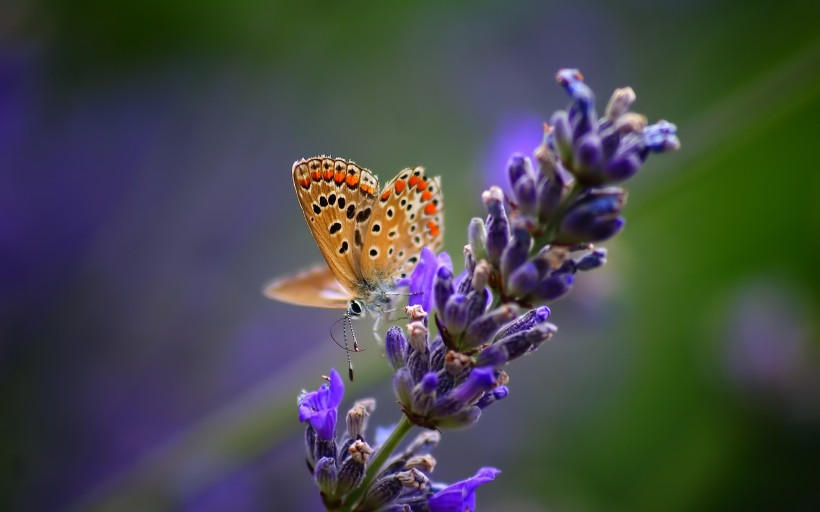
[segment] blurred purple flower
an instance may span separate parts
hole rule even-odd
[[[501,471],[491,467],[482,467],[474,476],[462,481],[455,483],[438,492],[428,499],[428,506],[432,512],[462,512],[466,510],[471,511],[476,511],[476,499],[475,492],[478,487],[493,480]]]
[[[542,128],[544,120],[540,114],[533,112],[519,112],[517,113],[505,113],[498,121],[496,130],[488,144],[488,148],[481,159],[482,165],[482,181],[483,189],[489,188],[490,186],[508,182],[506,167],[511,154],[519,152],[527,152],[540,144],[543,136]]]
[[[318,390],[311,392],[304,392],[299,399],[299,422],[308,422],[316,431],[319,438],[325,440],[333,439],[338,414],[337,409],[344,395],[344,384],[336,369],[331,369],[328,381],[320,386]]]

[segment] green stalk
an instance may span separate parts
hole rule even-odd
[[[338,512],[352,512],[364,496],[387,460],[393,453],[402,440],[412,428],[413,424],[403,414],[400,420],[386,441],[379,449],[375,456],[371,460],[361,484],[346,497]]]
[[[566,196],[559,205],[556,211],[550,219],[544,232],[540,237],[536,238],[532,249],[536,251],[542,247],[551,244],[560,226],[560,222],[574,201],[576,200],[583,190],[583,188],[576,179],[572,184],[570,189]]]

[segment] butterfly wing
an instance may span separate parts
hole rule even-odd
[[[359,290],[362,280],[360,258],[366,234],[365,228],[370,221],[378,189],[378,181],[370,171],[345,160],[321,156],[298,161],[293,164],[293,181],[297,197],[310,230],[331,273],[342,286],[353,295],[360,296]]]
[[[437,179],[426,176],[422,167],[404,169],[384,187],[373,207],[373,218],[368,227],[361,258],[362,276],[369,281],[394,277],[405,277],[411,273],[418,260],[419,251],[425,246],[437,253],[441,248],[443,241],[443,197]]]
[[[323,264],[319,264],[294,276],[274,280],[266,284],[263,291],[264,295],[269,298],[292,304],[305,306],[327,308],[346,308],[349,301],[353,298],[348,290],[341,286],[327,266]]]

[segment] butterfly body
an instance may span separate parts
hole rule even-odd
[[[396,280],[409,274],[417,262],[422,246],[438,251],[442,244],[443,226],[442,222],[443,198],[436,180],[425,175],[423,167],[408,168],[401,171],[380,190],[377,177],[368,170],[344,159],[320,156],[295,162],[292,171],[294,189],[305,219],[326,264],[287,278],[276,280],[266,286],[265,293],[268,297],[288,303],[317,307],[344,308],[348,317],[359,317],[368,312],[378,318],[391,307],[396,296]]]

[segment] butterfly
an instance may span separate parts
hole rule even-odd
[[[423,167],[407,168],[401,171],[380,190],[377,177],[368,170],[344,159],[320,156],[296,161],[292,169],[293,185],[306,222],[326,264],[311,268],[294,276],[277,279],[266,285],[264,293],[267,297],[288,303],[314,307],[345,309],[345,320],[361,317],[367,313],[380,317],[390,308],[397,294],[395,281],[410,274],[418,261],[420,249],[425,246],[437,253],[441,248],[443,233],[443,197],[437,179],[426,176]],[[354,337],[354,351],[359,350]]]

